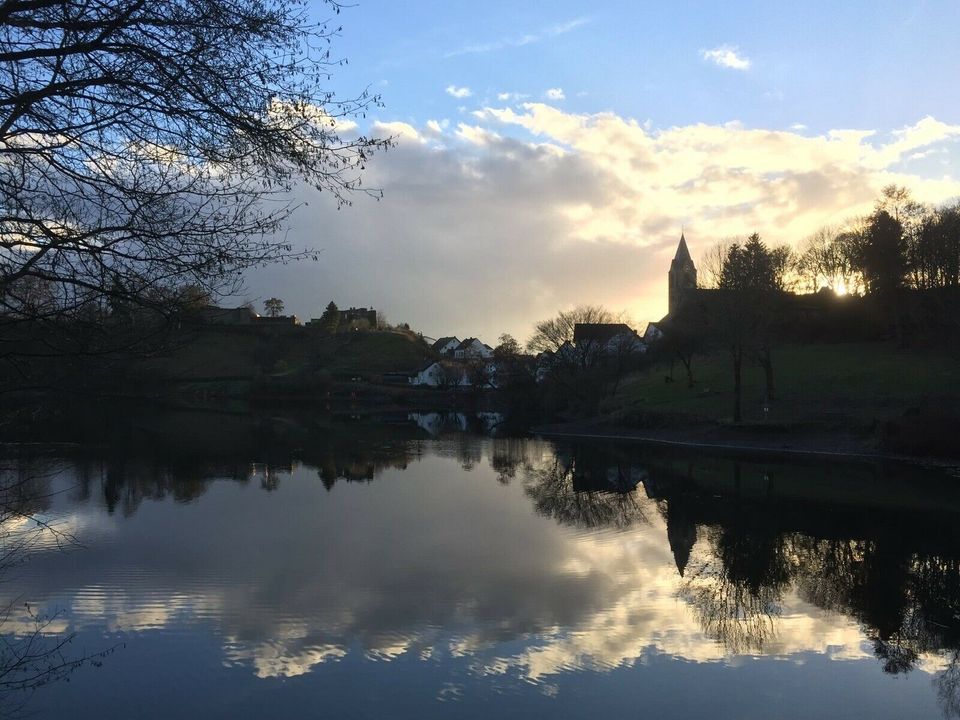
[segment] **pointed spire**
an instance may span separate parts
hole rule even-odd
[[[668,502],[666,517],[666,524],[668,543],[673,554],[676,566],[681,577],[683,577],[694,546],[697,540],[697,533],[696,526],[692,519],[685,515],[675,502]]]
[[[674,262],[683,262],[692,261],[685,239],[684,234],[682,230],[681,236],[675,256]]]

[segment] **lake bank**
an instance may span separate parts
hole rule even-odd
[[[540,425],[531,428],[531,434],[547,438],[607,440],[649,444],[735,454],[801,456],[829,458],[848,458],[852,460],[890,460],[951,467],[960,466],[960,447],[953,453],[939,453],[935,454],[900,452],[886,448],[877,433],[841,431],[825,426],[809,426],[802,429],[756,424],[738,426],[703,423],[691,423],[686,426],[641,428],[612,424],[602,418]]]

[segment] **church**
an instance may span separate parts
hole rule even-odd
[[[682,233],[675,255],[671,263],[668,275],[668,317],[678,309],[684,295],[697,288],[697,272],[687,246],[684,234]]]

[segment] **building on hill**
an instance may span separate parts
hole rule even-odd
[[[637,332],[624,323],[577,323],[574,328],[573,345],[581,352],[605,354],[609,355],[623,353],[646,352],[646,345]]]
[[[483,343],[475,338],[468,338],[460,343],[454,351],[454,357],[457,359],[490,359],[493,355],[493,348]]]
[[[457,348],[460,346],[461,342],[458,338],[454,336],[440,338],[433,343],[431,347],[433,351],[442,356],[453,356]]]
[[[358,322],[365,321],[371,329],[377,328],[377,311],[371,308],[369,309],[365,307],[357,308],[352,307],[345,310],[339,310],[339,327],[343,328],[350,327],[353,323]]]
[[[671,263],[668,275],[668,315],[674,313],[681,303],[688,291],[697,289],[697,272],[686,243],[684,234],[682,233],[675,255]]]
[[[783,339],[806,342],[868,341],[886,338],[896,332],[877,297],[871,296],[837,295],[829,289],[822,289],[816,293],[800,294],[782,291],[767,295],[764,300],[767,312],[765,331]],[[724,327],[724,314],[729,313],[733,298],[739,294],[739,290],[697,287],[697,271],[687,247],[683,233],[668,272],[668,314],[658,322],[649,324],[643,338],[649,344],[673,328],[704,329],[712,326],[713,330]],[[914,291],[904,290],[898,296],[900,330],[931,326],[931,318],[942,318],[960,306],[960,293],[953,303],[939,301],[939,314],[926,308],[934,299],[930,291]]]
[[[251,325],[262,319],[250,306],[243,306],[235,308],[223,308],[215,306],[208,306],[199,308],[191,312],[189,317],[200,323],[216,325]]]

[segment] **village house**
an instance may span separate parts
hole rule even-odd
[[[366,323],[369,328],[377,328],[377,311],[372,308],[369,309],[365,307],[358,308],[350,307],[349,309],[343,310],[339,310],[339,327],[349,327],[355,323]]]
[[[642,337],[643,341],[648,345],[658,340],[663,337],[663,332],[656,322],[648,322],[644,333]]]
[[[646,345],[637,332],[624,323],[579,323],[575,324],[573,342],[578,350],[592,355],[596,353],[610,355],[619,354],[642,353],[647,351]]]
[[[468,338],[460,343],[454,351],[454,358],[461,360],[490,359],[493,355],[493,349],[476,338]]]
[[[432,361],[421,367],[409,380],[411,385],[433,387],[457,387],[470,385],[470,380],[466,367],[447,361]]]
[[[452,357],[456,349],[460,346],[461,342],[457,337],[453,336],[443,337],[435,341],[431,347],[434,352],[441,356],[448,357]]]
[[[409,384],[418,386],[455,388],[460,387],[473,387],[482,389],[497,388],[497,368],[495,362],[473,362],[468,364],[447,360],[428,362],[409,378]]]

